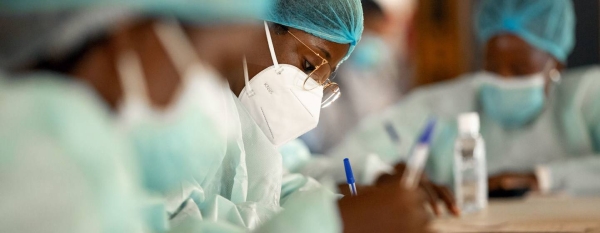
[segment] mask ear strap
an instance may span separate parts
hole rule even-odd
[[[249,81],[249,77],[247,65],[247,61],[245,55],[243,58],[244,78],[245,76],[245,87],[246,93],[248,96],[252,96],[255,94],[251,86]]]
[[[264,21],[265,28],[266,34],[267,39],[270,52],[272,59],[274,65],[276,70],[279,70],[280,67],[278,62],[277,59],[274,48],[268,25],[266,21]]]
[[[154,30],[158,38],[166,52],[169,58],[175,67],[180,77],[185,79],[185,71],[193,64],[200,64],[200,60],[198,56],[194,51],[196,51],[194,46],[188,38],[182,27],[175,19],[159,22],[154,24]]]
[[[278,62],[276,56],[270,33],[270,31],[268,25],[266,21],[264,21],[265,30],[269,48],[271,56],[275,69],[279,74],[280,72],[280,67]],[[247,96],[251,96],[255,95],[255,93],[252,88],[250,84],[248,71],[247,64],[247,60],[245,56],[244,55],[243,60],[244,75],[245,81],[245,88]]]
[[[125,105],[137,102],[139,102],[149,107],[150,106],[142,67],[140,59],[136,53],[132,49],[124,52],[117,58],[117,62],[116,66],[118,74],[123,90],[124,96],[121,105]]]

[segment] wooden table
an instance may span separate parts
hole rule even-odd
[[[433,232],[446,232],[450,233],[457,232],[600,232],[600,198],[579,198],[557,197],[547,197],[533,196],[521,199],[505,200],[491,200],[487,209],[477,213],[471,214],[466,214],[458,218],[448,216],[439,218],[433,221],[432,228]]]

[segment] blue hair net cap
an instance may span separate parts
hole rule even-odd
[[[248,19],[260,19],[266,14],[272,5],[273,0],[0,0],[0,30],[3,34],[0,38],[0,69],[10,70],[33,64],[40,59],[60,58],[82,46],[85,42],[103,35],[111,27],[123,20],[139,17],[158,17],[176,18],[187,23],[202,24],[229,22],[244,22]]]
[[[520,37],[530,44],[552,55],[561,62],[566,62],[568,56],[571,52],[575,43],[575,14],[571,0],[486,0],[481,3],[475,27],[480,41],[484,43],[491,39],[491,38],[500,34],[511,33]]]
[[[0,3],[0,12],[11,13],[11,14],[20,13],[46,12],[53,11],[78,10],[90,8],[98,8],[108,10],[114,9],[127,10],[133,12],[161,16],[170,16],[189,21],[202,23],[206,22],[239,20],[243,20],[249,18],[261,18],[269,9],[272,5],[273,0],[2,0]]]
[[[359,41],[363,30],[363,12],[360,0],[276,0],[271,11],[267,13],[264,19],[268,21],[304,31],[320,38],[333,42],[343,44],[350,44],[350,48],[342,61],[346,60],[352,52]]]

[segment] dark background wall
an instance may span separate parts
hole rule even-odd
[[[576,67],[600,63],[600,42],[598,38],[600,38],[600,18],[599,13],[600,5],[600,1],[590,0],[574,0],[573,3],[575,8],[577,21],[576,34],[576,46],[572,54],[568,59],[568,67]]]

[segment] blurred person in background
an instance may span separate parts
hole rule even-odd
[[[83,8],[88,5],[70,1],[44,2],[16,1],[2,4],[9,10],[24,11],[18,14],[8,13],[2,27],[12,31],[2,41],[3,96],[8,99],[2,107],[3,125],[2,137],[7,144],[5,159],[21,158],[23,167],[15,166],[3,171],[6,185],[13,185],[6,195],[15,198],[5,200],[13,206],[8,213],[18,219],[5,226],[7,230],[25,231],[44,228],[45,224],[33,225],[22,224],[25,207],[48,209],[48,213],[35,220],[45,221],[63,233],[75,222],[82,225],[73,232],[86,231],[99,224],[116,224],[117,230],[99,225],[100,231],[132,231],[140,225],[154,231],[197,231],[208,230],[233,232],[253,229],[276,232],[286,229],[329,232],[374,229],[389,231],[423,232],[427,221],[418,194],[392,186],[337,201],[333,195],[308,178],[297,176],[282,176],[279,154],[274,147],[301,134],[309,125],[301,109],[277,109],[292,103],[289,94],[272,99],[263,95],[291,84],[302,102],[310,99],[310,114],[318,114],[322,99],[308,96],[322,96],[323,85],[329,74],[350,54],[362,31],[361,7],[353,2],[278,2],[272,12],[262,16],[273,24],[265,28],[267,37],[254,27],[220,26],[199,23],[240,17],[240,13],[265,4],[238,4],[239,8],[222,7],[229,2],[214,3],[215,8],[188,3],[165,5],[150,2],[120,5],[113,3],[118,10],[103,8],[99,10]],[[69,173],[36,173],[44,179],[23,183],[20,175],[40,166],[63,171],[60,166],[25,162],[24,152],[38,144],[49,148],[34,148],[38,156],[75,160],[93,167],[91,178],[81,181],[82,190],[66,186],[58,178],[72,179],[84,177]],[[109,199],[89,203],[93,211],[100,204],[106,212],[98,219],[74,199],[65,194],[65,201],[73,201],[74,215],[62,216],[53,211],[65,204],[39,199],[40,203],[28,203],[21,194],[28,193],[38,197],[33,187],[43,183],[70,194],[77,194],[86,202],[88,197]],[[120,183],[132,189],[142,182],[146,192],[160,200],[152,206],[145,203],[146,193],[128,192],[106,186],[90,191],[88,186]],[[269,108],[269,122],[281,117],[285,121],[272,131],[265,119],[258,118],[254,109]],[[122,168],[124,175],[113,180],[105,173],[120,174],[102,169],[103,161],[110,168]],[[138,201],[144,208],[145,223],[135,221]],[[283,127],[292,121],[302,126],[291,133]],[[290,110],[300,110],[301,118],[287,119]],[[338,19],[337,32],[323,21]],[[84,216],[99,221],[96,225],[80,221]],[[391,212],[394,217],[379,218],[376,213]],[[230,89],[220,82],[222,75],[228,80]],[[248,65],[241,66],[242,54],[246,54]],[[114,214],[113,204],[126,209]],[[242,35],[248,40],[227,40]],[[109,164],[106,152],[116,157]],[[141,172],[141,182],[137,180],[137,166]],[[131,216],[127,216],[128,204],[132,204]],[[74,168],[86,172],[87,166]]]
[[[348,132],[362,119],[371,114],[378,113],[399,100],[403,89],[400,74],[397,67],[399,62],[396,58],[393,49],[384,38],[392,23],[383,8],[375,0],[364,0],[360,2],[363,8],[365,29],[361,40],[353,54],[344,65],[340,66],[334,77],[344,91],[335,104],[324,109],[320,117],[319,125],[313,130],[302,136],[313,153],[320,154],[326,154],[328,150],[340,142]]]
[[[228,68],[234,57],[241,57],[248,44],[229,39],[237,33],[251,38],[255,26],[242,25],[216,26],[205,23],[252,18],[264,13],[269,5],[268,0],[236,4],[241,8],[223,8],[222,3],[208,4],[202,1],[158,3],[142,1],[137,3],[58,1],[6,1],[1,4],[0,27],[4,33],[0,38],[0,66],[2,70],[0,104],[2,154],[2,186],[1,217],[6,220],[0,226],[3,232],[113,232],[166,231],[169,219],[175,220],[181,203],[175,204],[170,200],[149,201],[153,197],[163,197],[182,182],[200,178],[204,171],[201,166],[226,140],[224,133],[212,127],[210,101],[219,96],[219,90],[229,90],[215,70]],[[191,44],[186,38],[188,34],[197,41],[230,43],[217,48],[208,43]],[[199,141],[208,141],[215,146],[194,146]],[[174,22],[175,18],[185,23],[184,29]],[[198,58],[194,47],[204,52]]]
[[[374,152],[390,165],[401,162],[417,139],[428,118],[433,117],[438,121],[427,170],[433,181],[451,186],[453,182],[453,167],[454,141],[457,136],[457,115],[468,112],[478,112],[481,119],[481,133],[486,143],[487,167],[489,178],[489,191],[539,190],[544,193],[564,191],[572,195],[600,195],[599,173],[600,169],[600,114],[600,69],[592,67],[561,73],[566,64],[567,57],[572,50],[575,42],[574,34],[575,20],[572,3],[568,0],[534,1],[530,0],[481,1],[475,25],[475,30],[484,48],[484,71],[465,75],[453,81],[419,89],[381,115],[366,120],[332,153],[337,157],[363,157]],[[400,151],[385,131],[385,126],[388,122],[392,124],[400,136]]]

